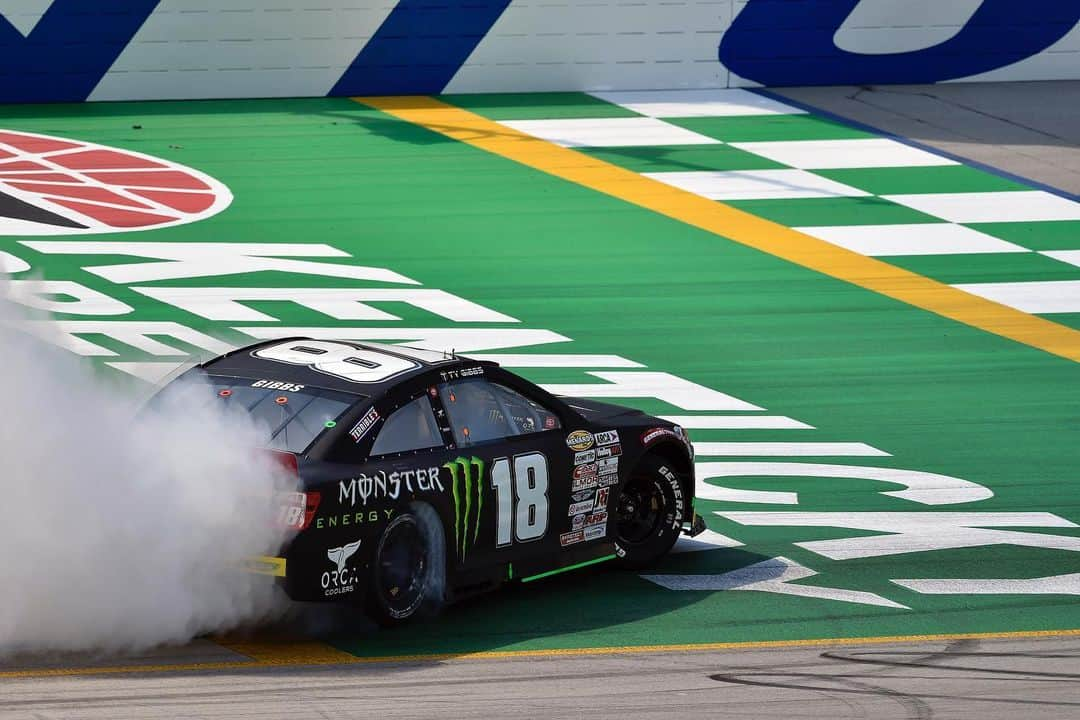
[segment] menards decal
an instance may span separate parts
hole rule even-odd
[[[429,288],[390,269],[352,264],[346,252],[324,244],[61,241],[34,239],[0,254],[0,264],[12,277],[12,291],[20,303],[62,314],[41,327],[43,338],[152,383],[176,369],[191,348],[217,354],[254,340],[288,336],[407,343],[420,348],[455,351],[512,368],[580,370],[587,382],[544,384],[553,394],[660,402],[684,412],[664,417],[688,429],[753,431],[812,430],[811,425],[667,372],[650,369],[623,356],[551,352],[551,345],[571,340],[552,330],[521,327],[519,320],[443,290]],[[736,532],[742,527],[784,527],[800,549],[832,562],[996,545],[1080,552],[1077,524],[1050,512],[976,511],[972,507],[993,497],[993,491],[973,480],[923,470],[878,466],[872,459],[892,456],[886,451],[861,442],[724,442],[696,441],[697,496],[705,502],[760,504],[762,511],[712,510],[712,525]],[[782,556],[714,576],[651,575],[646,578],[667,588],[752,590],[902,609],[906,606],[872,592],[796,583],[819,572]],[[735,479],[787,477],[864,482],[896,509],[880,512],[807,512],[799,509],[799,493],[723,485]],[[897,578],[890,582],[923,594],[992,594],[1004,592],[1080,594],[1080,573],[1023,579]],[[360,287],[248,287],[227,283],[236,276],[273,270],[295,282],[307,277],[365,283]],[[92,288],[72,279],[23,279],[34,274],[38,255],[80,257],[80,271],[102,280]],[[295,327],[244,303],[288,300],[328,319],[325,326]],[[399,317],[374,305],[389,302],[408,305],[439,319],[421,326],[405,326]],[[710,549],[744,545],[739,539],[711,530],[685,549]],[[197,328],[180,322],[136,319],[146,308],[159,318],[167,306],[200,319]],[[168,284],[193,278],[224,278],[222,284],[209,287],[181,287]],[[807,462],[793,459],[809,457],[862,458],[857,464]],[[850,529],[852,536],[823,540],[817,528]],[[464,541],[474,520],[466,502],[458,542]],[[145,297],[137,311],[122,298]]]

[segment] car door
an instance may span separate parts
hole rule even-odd
[[[569,461],[561,419],[554,412],[505,385],[481,377],[441,383],[438,394],[458,451],[449,468],[455,507],[454,553],[465,567],[525,561],[558,555],[561,533],[565,531],[570,490],[568,481]]]

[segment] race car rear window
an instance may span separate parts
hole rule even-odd
[[[334,426],[337,420],[359,397],[346,393],[277,381],[214,376],[209,377],[219,402],[244,409],[251,417],[262,436],[266,447],[298,453],[303,452],[320,434]]]

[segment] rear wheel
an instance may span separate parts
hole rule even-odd
[[[421,617],[432,616],[438,613],[444,603],[445,591],[445,541],[438,515],[431,506],[424,503],[412,503],[407,511],[397,516],[387,525],[379,539],[372,563],[372,578],[369,596],[369,612],[378,623],[385,626],[400,624]]]
[[[653,456],[648,456],[643,459],[621,491],[616,508],[616,551],[621,565],[635,570],[649,566],[667,553],[677,540],[684,519],[685,505],[679,477],[668,464]]]

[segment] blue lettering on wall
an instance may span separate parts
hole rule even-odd
[[[442,91],[512,0],[401,0],[332,89],[329,95],[432,94]]]
[[[160,0],[55,0],[29,35],[25,37],[5,18],[0,15],[0,102],[43,102],[84,101],[158,4]]]
[[[985,0],[958,34],[938,45],[915,51],[881,55],[852,53],[836,47],[833,37],[861,0],[750,0],[721,39],[718,58],[731,72],[767,86],[927,83],[965,77],[1000,68],[1038,54],[1063,37],[1080,21],[1080,0]]]

